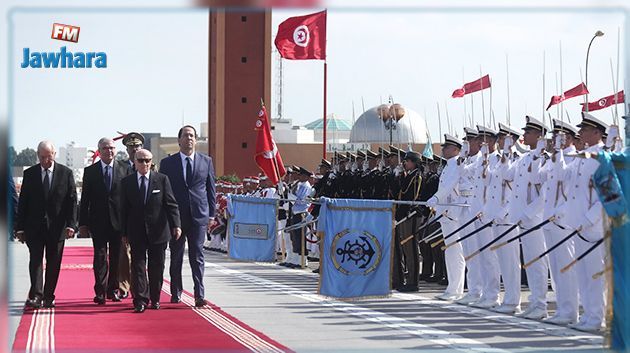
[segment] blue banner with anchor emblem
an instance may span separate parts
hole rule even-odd
[[[317,229],[323,233],[323,243],[320,259],[320,273],[319,294],[337,298],[380,297],[389,295],[391,287],[391,281],[393,209],[393,201],[336,199],[321,198],[322,203]]]
[[[277,200],[272,199],[235,195],[229,195],[228,200],[228,211],[230,215],[228,223],[229,239],[228,253],[231,258],[250,261],[270,262],[274,261],[276,252],[275,248],[276,240]]]

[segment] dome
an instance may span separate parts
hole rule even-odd
[[[358,118],[352,128],[350,136],[350,143],[389,143],[390,131],[386,129],[385,125],[379,116],[378,112],[379,106],[367,110]],[[406,143],[423,144],[427,143],[427,136],[426,121],[416,112],[406,107],[404,108],[405,114],[397,123],[396,128],[392,132],[392,143]]]

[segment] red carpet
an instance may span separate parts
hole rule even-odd
[[[59,282],[56,293],[56,309],[25,310],[16,334],[13,352],[59,352],[63,353],[94,352],[122,352],[126,353],[153,352],[290,352],[290,350],[224,312],[217,306],[210,304],[203,308],[194,308],[194,300],[190,293],[185,293],[180,304],[169,304],[168,281],[163,287],[160,310],[147,309],[143,314],[133,313],[131,298],[119,303],[109,301],[102,307],[93,303],[92,247],[66,247]]]

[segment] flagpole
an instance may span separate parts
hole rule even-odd
[[[541,121],[543,121],[544,123],[545,117],[545,68],[546,70],[545,63],[545,51],[543,51],[543,66],[542,85],[542,112]]]
[[[323,156],[322,158],[326,159],[327,143],[327,61],[325,58],[324,62],[324,66],[323,99],[323,152]]]
[[[511,126],[510,119],[510,111],[511,113],[510,106],[510,93],[509,86],[510,88],[509,81],[509,68],[508,55],[506,52],[506,64],[507,92],[507,115],[506,113],[507,119],[507,124]]]
[[[276,174],[278,179],[278,183],[279,193],[282,194],[283,192],[282,182],[281,178],[282,178],[280,174],[279,169],[275,155],[273,155],[271,159],[273,161],[274,171]],[[267,127],[271,128],[270,127],[270,123],[269,118],[270,117],[266,116],[266,120]],[[261,107],[264,108],[265,107],[263,99],[261,97],[260,101],[261,103]],[[275,145],[275,140],[272,147],[276,147],[277,149],[277,145]],[[273,142],[273,138],[271,134],[271,131],[269,131],[269,135],[271,136]],[[272,152],[273,154],[273,149]],[[279,154],[279,149],[278,152]]]

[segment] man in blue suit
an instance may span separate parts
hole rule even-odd
[[[206,233],[214,221],[216,203],[215,198],[215,183],[213,163],[211,157],[194,151],[197,138],[196,129],[188,125],[181,128],[178,133],[178,143],[181,151],[163,159],[160,164],[160,172],[169,177],[179,207],[183,236],[176,240],[172,239],[169,244],[171,251],[170,271],[171,281],[171,303],[179,303],[183,289],[182,276],[182,269],[185,241],[188,240],[189,260],[192,272],[194,285],[195,307],[201,307],[205,305],[203,280],[204,268],[203,244],[206,238]]]

